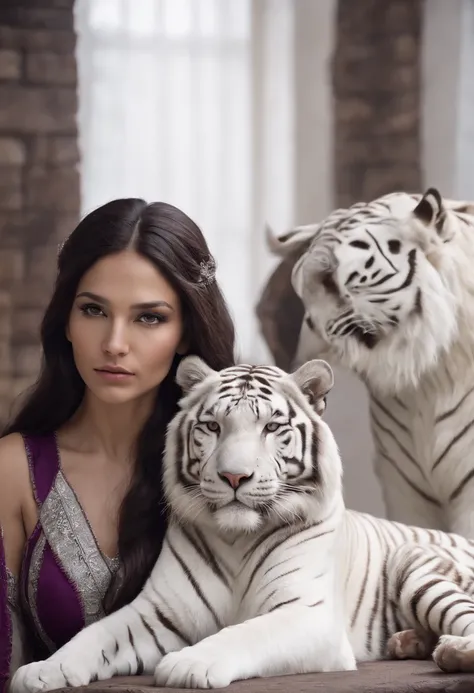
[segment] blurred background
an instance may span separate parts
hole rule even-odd
[[[38,327],[55,275],[57,245],[73,229],[80,216],[114,197],[133,196],[166,201],[179,206],[202,227],[218,264],[218,274],[237,325],[239,359],[254,362],[272,360],[254,311],[267,278],[278,263],[266,252],[263,229],[266,221],[279,233],[297,224],[316,222],[336,207],[401,189],[414,192],[435,184],[444,196],[474,199],[474,0],[75,0],[0,0],[0,422],[5,421],[17,395],[35,378],[39,364]],[[349,374],[338,373],[327,416],[339,441],[346,469],[346,496],[349,506],[383,515],[384,511],[372,464],[365,389]]]

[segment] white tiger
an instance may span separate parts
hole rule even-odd
[[[164,462],[165,491],[172,515],[163,550],[141,594],[129,605],[83,630],[48,660],[21,667],[12,679],[11,693],[45,691],[66,686],[80,686],[118,674],[153,673],[158,686],[221,688],[238,679],[293,673],[355,669],[356,661],[383,657],[388,643],[392,656],[427,656],[432,646],[429,634],[445,633],[434,652],[434,660],[445,670],[474,670],[474,542],[441,532],[414,529],[345,510],[341,487],[342,470],[336,442],[321,415],[334,376],[325,361],[311,361],[290,375],[275,367],[239,365],[216,373],[197,357],[187,357],[179,366],[177,379],[186,394],[169,429]]]
[[[370,415],[376,453],[374,467],[380,480],[389,519],[451,531],[474,539],[474,204],[442,199],[438,191],[430,188],[424,196],[396,193],[336,211],[319,224],[297,229],[282,240],[272,239],[273,250],[283,256],[300,249],[301,254],[293,269],[292,283],[306,310],[294,366],[316,356],[327,359],[332,365],[343,365],[358,374],[368,387],[370,398]]]

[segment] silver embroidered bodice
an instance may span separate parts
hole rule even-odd
[[[74,624],[77,631],[104,616],[102,602],[114,573],[118,570],[120,563],[118,558],[110,558],[101,551],[85,514],[76,495],[63,474],[58,455],[56,472],[52,474],[53,482],[42,502],[39,498],[37,472],[31,450],[26,443],[32,484],[38,504],[38,523],[27,543],[19,582],[8,573],[8,594],[11,607],[23,613],[48,651],[53,652],[63,643],[52,632],[55,619],[42,619],[39,613],[45,614],[45,609],[61,609],[66,619],[71,599],[78,600],[80,609],[75,601],[69,613],[82,614],[81,623]],[[57,589],[65,586],[57,583],[65,581],[74,589]],[[59,604],[57,595],[62,595],[63,601],[68,597],[68,603]]]

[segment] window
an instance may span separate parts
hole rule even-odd
[[[200,225],[217,260],[219,279],[237,325],[239,359],[253,361],[266,358],[253,313],[259,289],[271,264],[264,248],[263,227],[265,217],[261,202],[273,189],[278,212],[290,210],[292,196],[289,130],[291,126],[290,72],[288,62],[290,0],[76,0],[80,102],[79,125],[82,156],[82,208],[84,213],[113,198],[139,196],[149,200],[161,200],[177,205]],[[269,68],[270,80],[263,78],[262,50],[266,61],[271,52],[278,61],[278,72]],[[291,222],[279,214],[278,223]]]

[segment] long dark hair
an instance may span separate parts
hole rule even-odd
[[[91,212],[81,221],[63,246],[58,259],[58,272],[52,298],[45,312],[41,327],[42,365],[39,376],[18,412],[2,435],[18,432],[28,436],[54,433],[73,416],[83,399],[85,386],[76,368],[70,343],[66,337],[66,328],[79,283],[83,275],[101,258],[131,248],[153,263],[176,290],[181,299],[188,353],[200,355],[215,370],[234,364],[234,326],[223,297],[216,281],[203,282],[202,263],[209,262],[210,252],[199,227],[185,214],[174,206],[160,202],[149,204],[139,198],[113,200]],[[161,475],[161,463],[167,426],[176,411],[181,392],[174,379],[180,357],[176,355],[169,373],[160,386],[152,413],[142,429],[136,444],[136,461],[131,484],[120,509],[118,546],[122,569],[114,576],[104,601],[104,607],[109,613],[130,602],[140,591],[160,553],[166,528],[166,515]]]

